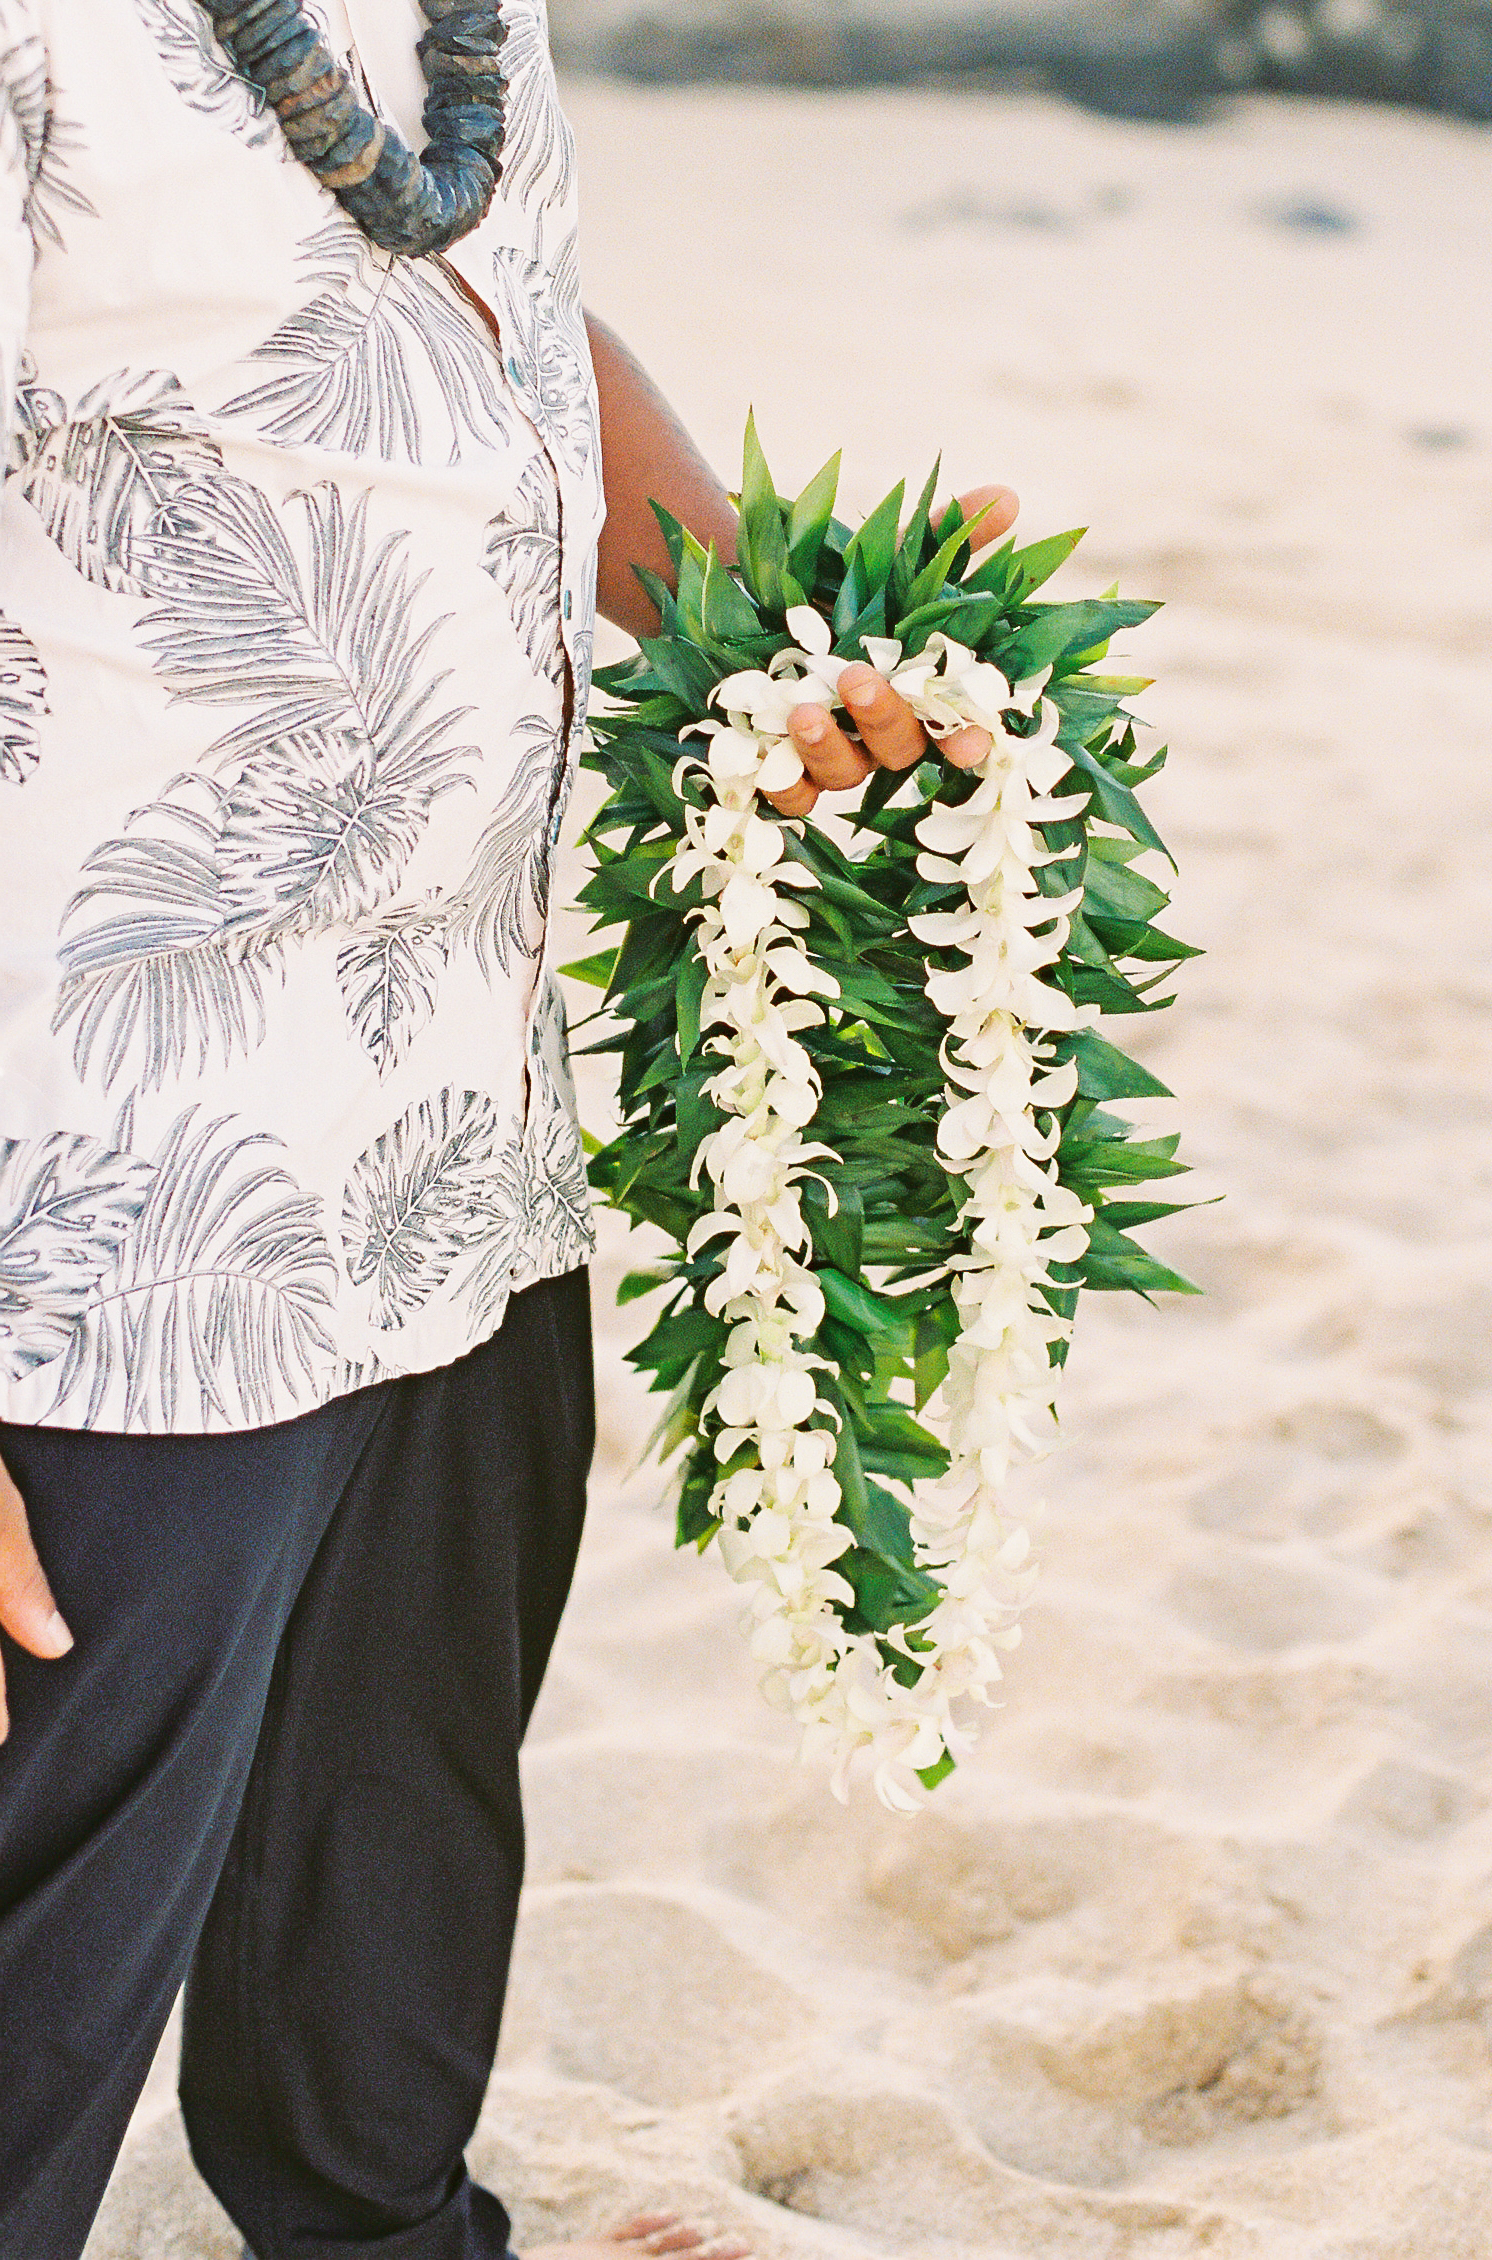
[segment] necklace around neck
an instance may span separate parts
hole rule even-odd
[[[481,223],[496,189],[505,122],[501,51],[506,34],[498,0],[419,0],[429,26],[417,46],[428,89],[422,117],[429,143],[418,158],[397,133],[367,108],[300,0],[204,0],[217,35],[240,72],[273,106],[293,152],[335,196],[371,240],[390,252],[410,256],[442,250]]]

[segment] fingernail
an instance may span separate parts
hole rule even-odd
[[[47,1654],[53,1657],[61,1657],[74,1647],[74,1639],[59,1611],[54,1610],[42,1629],[41,1642]]]
[[[801,741],[811,745],[819,744],[826,735],[827,725],[823,719],[816,716],[798,723],[796,734]]]
[[[861,681],[849,685],[842,685],[842,694],[847,704],[853,709],[862,710],[869,707],[875,700],[878,686],[872,681]]]

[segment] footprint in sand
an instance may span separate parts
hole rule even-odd
[[[801,2046],[811,2026],[811,2010],[790,1988],[726,1936],[711,1914],[677,1896],[617,1886],[558,1885],[533,1889],[524,1899],[500,2061],[507,2065],[536,2061],[569,2078],[603,2083],[642,2102],[671,2107],[717,2099],[779,2056]]]

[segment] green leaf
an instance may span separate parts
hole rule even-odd
[[[790,508],[786,532],[789,566],[797,582],[811,593],[817,580],[825,537],[831,523],[841,464],[841,455],[837,451],[809,483]]]
[[[714,1492],[717,1470],[712,1451],[705,1445],[692,1455],[681,1487],[676,1520],[676,1543],[679,1547],[694,1545],[702,1552],[721,1525],[718,1519],[710,1514],[709,1501]]]
[[[956,1770],[956,1761],[945,1749],[944,1753],[932,1766],[918,1770],[918,1778],[929,1792],[934,1790]]]
[[[920,1412],[947,1375],[950,1349],[960,1330],[960,1318],[950,1295],[919,1314],[915,1330],[914,1373],[915,1407]]]
[[[701,1353],[719,1349],[726,1337],[726,1324],[698,1306],[660,1320],[641,1344],[628,1354],[628,1362],[644,1370],[655,1370],[681,1358],[693,1358]]]
[[[860,1189],[847,1175],[835,1185],[837,1205],[831,1215],[827,1188],[817,1179],[806,1179],[801,1186],[801,1201],[816,1252],[830,1266],[854,1280],[861,1270],[864,1224],[864,1212]]]
[[[1106,1201],[1100,1212],[1105,1222],[1123,1230],[1127,1230],[1176,1215],[1189,1213],[1197,1206],[1210,1204],[1161,1202],[1157,1201]]]
[[[663,578],[650,568],[635,562],[632,567],[633,574],[658,611],[666,632],[675,609],[674,592]]]
[[[1090,599],[1066,604],[1037,606],[1034,618],[1022,626],[1000,662],[1012,682],[1033,675],[1067,655],[1088,651],[1094,644],[1126,627],[1140,624],[1160,608],[1155,603],[1135,601],[1108,603]]]
[[[700,1143],[718,1126],[722,1118],[718,1109],[703,1094],[703,1086],[715,1070],[707,1068],[682,1073],[675,1092],[675,1108],[679,1163],[687,1170],[692,1164]]]
[[[660,528],[676,575],[679,571],[682,563],[685,545],[685,530],[680,521],[657,501],[652,499],[649,506]]]
[[[1156,850],[1172,860],[1162,840],[1130,789],[1110,776],[1098,759],[1083,746],[1071,744],[1059,737],[1065,751],[1090,782],[1094,802],[1103,818],[1126,831],[1142,845]]]
[[[1194,1295],[1201,1291],[1191,1282],[1158,1261],[1112,1226],[1105,1223],[1101,1213],[1090,1227],[1090,1244],[1081,1266],[1084,1285],[1097,1291],[1135,1291],[1147,1296],[1160,1291]]]
[[[561,975],[603,990],[609,986],[620,951],[618,944],[581,960],[573,961],[559,968]]]
[[[1014,552],[1011,558],[1013,592],[1023,599],[1045,584],[1075,550],[1086,534],[1087,528],[1078,528],[1052,536]]]
[[[642,638],[640,647],[659,677],[682,702],[692,717],[703,718],[708,711],[709,694],[719,674],[706,654],[691,642],[677,639]]]
[[[860,526],[851,541],[845,555],[846,584],[853,578],[857,585],[856,614],[884,588],[896,550],[898,530],[906,483],[900,481]]]
[[[930,511],[940,472],[941,458],[934,465],[899,541],[887,581],[887,618],[894,621],[907,606],[907,592],[922,566],[927,545],[930,540]]]
[[[902,1331],[907,1315],[891,1302],[830,1266],[816,1268],[814,1275],[823,1293],[827,1308],[836,1319],[875,1342],[885,1333]]]
[[[944,1473],[949,1465],[949,1453],[904,1407],[888,1402],[867,1407],[867,1425],[860,1438],[861,1459],[865,1469],[909,1484]]]
[[[804,589],[792,574],[779,499],[758,438],[753,414],[749,414],[745,435],[738,544],[739,562],[748,587],[769,612],[779,615],[806,600]]]
[[[762,621],[755,605],[723,562],[712,544],[709,552],[702,593],[701,618],[705,634],[717,643],[726,644],[760,636],[763,631]]]
[[[704,991],[708,980],[708,971],[703,957],[697,949],[692,947],[679,973],[677,996],[678,1057],[681,1068],[687,1068],[699,1042],[701,1011]]]
[[[655,1269],[629,1271],[624,1275],[617,1288],[616,1299],[618,1306],[623,1306],[677,1280],[677,1275],[673,1270]]]
[[[907,595],[907,610],[911,612],[930,602],[944,586],[958,551],[994,506],[993,501],[983,507],[965,527],[954,531],[943,543],[912,583]]]
[[[1066,1040],[1058,1049],[1058,1057],[1076,1057],[1079,1073],[1078,1089],[1082,1096],[1100,1101],[1126,1098],[1171,1097],[1170,1089],[1091,1029]]]

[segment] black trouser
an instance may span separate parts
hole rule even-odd
[[[302,1419],[241,1435],[149,1439],[0,1425],[0,1452],[28,1503],[35,1540],[77,1645],[62,1663],[39,1663],[6,1644],[13,1731],[0,1750],[0,2254],[7,2260],[77,2260],[176,1992],[189,1973],[180,2093],[195,2160],[261,2260],[496,2260],[508,2251],[505,2209],[468,2179],[462,2162],[494,2056],[523,1862],[517,1753],[569,1588],[594,1430],[587,1280],[580,1272],[514,1297],[499,1335],[451,1368],[358,1392]]]

